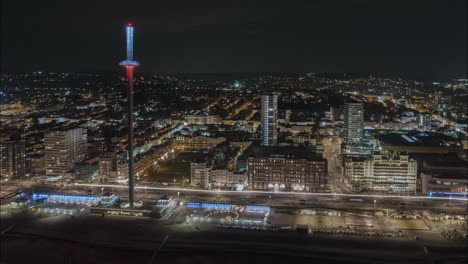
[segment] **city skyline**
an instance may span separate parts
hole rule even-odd
[[[0,263],[258,263],[465,263],[468,256],[468,77],[460,71],[466,70],[466,12],[466,1],[419,1],[254,1],[233,3],[204,1],[64,2],[17,0],[2,3],[2,28],[0,88]]]

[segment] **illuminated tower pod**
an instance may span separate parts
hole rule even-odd
[[[129,205],[132,209],[134,205],[134,188],[133,165],[133,105],[133,71],[135,67],[139,65],[139,62],[133,60],[133,26],[131,22],[128,22],[126,28],[127,60],[120,62],[120,66],[125,66],[128,83],[127,82],[128,91],[128,95],[127,99],[128,103],[128,148],[127,154],[128,158],[128,167],[129,179],[128,183],[129,187]]]
[[[261,112],[262,134],[262,145],[267,146],[277,146],[277,115],[278,109],[277,105],[278,101],[278,94],[274,93],[266,93],[262,95],[261,102]]]

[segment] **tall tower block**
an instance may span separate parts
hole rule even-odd
[[[278,94],[273,92],[269,93],[264,93],[261,98],[261,113],[262,135],[262,146],[277,146],[277,126],[278,98]]]
[[[363,102],[346,102],[344,106],[344,138],[345,142],[349,145],[354,144],[358,144],[362,143],[363,136],[364,118],[364,107]]]
[[[126,69],[127,83],[128,120],[128,149],[127,153],[128,159],[128,170],[129,200],[129,204],[130,208],[134,208],[134,183],[133,168],[134,164],[133,151],[133,72],[135,67],[139,66],[139,62],[133,60],[133,36],[134,30],[132,22],[128,22],[126,26],[126,34],[127,56],[127,60],[120,62],[120,66],[124,67]]]

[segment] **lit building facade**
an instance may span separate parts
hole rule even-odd
[[[178,149],[187,150],[208,150],[212,149],[222,142],[226,141],[226,138],[222,137],[215,137],[195,136],[176,136],[174,139],[174,148]]]
[[[345,172],[346,178],[349,184],[354,191],[368,190],[379,191],[408,192],[416,192],[417,170],[417,162],[409,159],[408,155],[401,155],[397,158],[393,158],[388,156],[378,155],[373,155],[370,159],[364,158],[350,158],[345,161]]]
[[[226,169],[212,169],[209,174],[210,178],[209,180],[210,182],[210,187],[233,187],[239,185],[244,185],[246,181],[245,174],[246,173],[237,173],[233,171],[230,171]]]
[[[246,179],[245,173],[238,173],[225,169],[215,169],[210,165],[206,162],[192,162],[191,165],[191,185],[206,188],[210,188],[214,187],[221,188],[229,188],[236,187],[239,185],[245,185]]]
[[[117,170],[117,162],[116,153],[113,151],[109,151],[101,154],[99,158],[98,165],[98,171],[100,182],[109,182],[108,178],[109,178],[113,177],[112,172]]]
[[[363,138],[364,116],[364,108],[362,102],[346,102],[344,108],[344,140],[346,144],[360,144]]]
[[[199,186],[204,188],[208,188],[209,186],[209,175],[211,168],[212,167],[207,165],[207,162],[192,162],[191,165],[191,185],[195,186]]]
[[[67,171],[73,169],[75,163],[83,160],[85,156],[87,147],[87,134],[86,129],[80,128],[72,128],[74,129],[62,130],[53,130],[46,133],[44,140],[46,167],[46,176],[64,176]]]
[[[2,140],[0,143],[0,173],[2,178],[21,178],[25,176],[27,171],[26,165],[25,140]]]
[[[324,159],[299,159],[282,155],[272,155],[268,156],[248,157],[248,183],[250,188],[256,190],[281,191],[319,192],[325,192],[329,190],[327,170],[327,161]]]
[[[214,115],[189,115],[185,117],[185,123],[188,125],[201,125],[216,124],[220,124],[221,122],[222,121],[220,116]]]
[[[261,113],[262,135],[262,145],[267,146],[277,146],[277,132],[278,122],[277,118],[278,112],[278,95],[275,93],[267,93],[262,95],[261,102]]]

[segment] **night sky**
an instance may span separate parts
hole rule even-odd
[[[90,72],[115,70],[119,61],[125,59],[124,25],[129,19],[135,24],[135,58],[143,64],[137,71],[160,73],[268,72],[366,72],[400,74],[411,78],[427,80],[442,78],[462,77],[466,75],[467,47],[466,0],[344,1],[231,1],[237,4],[228,4],[224,1],[179,1],[175,0],[155,1],[95,1],[4,0],[2,5],[1,60],[2,72],[29,72],[37,70]]]

